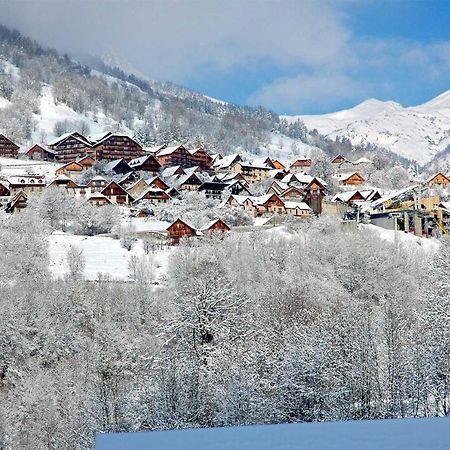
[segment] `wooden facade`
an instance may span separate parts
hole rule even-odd
[[[147,180],[146,181],[149,186],[152,187],[161,188],[159,189],[165,190],[169,189],[169,186],[158,176],[156,176]]]
[[[432,185],[438,185],[443,187],[447,187],[450,186],[450,178],[442,173],[443,172],[439,172],[434,175],[428,180],[427,184]]]
[[[197,149],[189,150],[189,152],[191,155],[191,161],[193,166],[199,166],[201,170],[203,170],[207,171],[211,169],[213,162],[213,161],[210,155],[202,148],[195,148]]]
[[[182,145],[172,147],[168,147],[158,152],[157,157],[158,161],[161,166],[176,166],[189,167],[193,166],[191,155],[189,151]]]
[[[27,152],[26,154],[29,159],[32,160],[49,161],[53,161],[56,157],[56,153],[52,150],[47,149],[38,144],[34,144]]]
[[[13,176],[8,179],[10,195],[14,195],[22,191],[27,194],[33,193],[34,194],[39,194],[45,189],[46,185],[45,181],[45,177],[41,175],[22,175],[20,176]]]
[[[191,238],[197,234],[196,229],[190,226],[180,219],[178,219],[170,225],[167,229],[172,245],[179,245],[181,238]]]
[[[315,215],[319,215],[322,214],[323,206],[323,202],[325,195],[325,187],[316,177],[304,188],[305,196],[305,200],[307,204]]]
[[[109,205],[112,203],[111,200],[104,195],[99,192],[94,192],[94,193],[90,195],[87,199],[88,202],[96,206],[100,206]]]
[[[121,205],[125,204],[128,205],[132,203],[133,199],[127,191],[121,186],[117,182],[112,181],[100,192],[106,197],[113,203]]]
[[[197,189],[200,191],[205,193],[206,197],[211,198],[215,198],[220,199],[224,190],[228,188],[228,184],[219,182],[205,182]]]
[[[86,169],[83,165],[77,162],[73,161],[72,161],[57,169],[56,172],[57,175],[66,175],[70,177],[77,177],[81,175]]]
[[[58,161],[68,163],[82,158],[92,151],[92,146],[88,139],[79,133],[77,132],[73,132],[62,136],[47,146],[55,152],[57,162]]]
[[[153,188],[151,187],[146,190],[138,197],[136,198],[135,203],[137,203],[141,201],[149,201],[153,203],[167,203],[171,198],[169,194],[163,190],[158,188]]]
[[[155,156],[150,154],[138,158],[132,159],[129,163],[131,170],[148,172],[154,174],[158,174],[161,168],[161,165]]]
[[[5,210],[8,213],[12,213],[19,212],[23,209],[27,207],[28,197],[26,193],[22,191],[19,191],[7,204]]]
[[[116,160],[122,158],[127,162],[144,155],[145,153],[141,145],[127,135],[116,133],[110,133],[92,145],[94,151],[95,159],[100,160]]]
[[[364,183],[365,179],[359,173],[355,172],[354,173],[346,175],[344,175],[338,178],[339,184],[344,185],[360,185]]]
[[[0,134],[0,157],[18,158],[19,146],[2,134]]]
[[[305,159],[298,159],[291,164],[290,168],[289,168],[291,172],[296,173],[302,172],[305,173],[309,173],[311,169],[312,165],[312,160],[308,158],[303,158]]]
[[[202,232],[215,233],[225,233],[230,231],[231,229],[230,228],[224,221],[220,219],[216,219],[209,223],[201,229]]]

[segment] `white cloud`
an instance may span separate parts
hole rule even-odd
[[[132,65],[154,77],[182,82],[200,70],[228,70],[260,64],[272,64],[287,67],[301,65],[316,68],[322,67],[333,68],[348,64],[352,57],[349,50],[350,33],[343,25],[339,11],[329,2],[319,2],[312,0],[245,0],[214,1],[208,0],[183,1],[101,0],[84,1],[74,0],[0,0],[1,20],[5,23],[17,27],[38,40],[66,51],[100,53],[125,54]]]
[[[343,74],[336,73],[332,74],[328,73],[317,73],[310,75],[301,75],[293,77],[281,77],[252,95],[248,100],[250,104],[255,105],[262,104],[279,112],[288,113],[296,113],[301,110],[312,109],[319,110],[344,100],[356,100],[366,94],[364,85]]]

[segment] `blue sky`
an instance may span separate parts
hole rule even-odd
[[[174,81],[216,98],[241,104],[262,105],[279,113],[302,114],[324,113],[352,106],[370,97],[412,105],[422,103],[450,88],[450,0],[165,0],[89,0],[39,0],[0,0],[0,22],[16,28],[45,44],[70,53],[86,52],[108,56],[122,65],[151,78]]]

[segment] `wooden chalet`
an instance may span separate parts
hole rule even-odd
[[[129,193],[121,186],[117,182],[112,181],[100,192],[106,197],[113,203],[120,205],[126,204],[127,206],[133,202],[133,199]]]
[[[122,175],[126,174],[132,171],[131,167],[129,165],[123,158],[119,158],[121,159],[114,160],[109,162],[104,166],[102,171],[105,173],[121,174]]]
[[[136,172],[130,172],[126,174],[117,182],[122,186],[126,188],[132,185],[138,181],[139,179],[140,181],[140,175]]]
[[[354,173],[349,173],[336,176],[337,180],[340,185],[360,185],[364,183],[365,181],[364,177],[357,172],[352,172]]]
[[[189,191],[198,190],[199,188],[203,183],[195,173],[191,173],[193,174],[187,174],[183,176],[181,176],[175,180],[174,181],[173,186],[182,191]]]
[[[0,197],[10,197],[11,193],[9,188],[9,184],[8,183],[4,181],[0,181]]]
[[[7,204],[5,210],[5,212],[10,213],[14,213],[19,212],[23,209],[27,207],[28,200],[28,196],[27,195],[24,191],[19,192],[13,196]]]
[[[81,165],[84,169],[85,170],[87,170],[93,167],[96,162],[94,158],[92,156],[88,155],[85,156],[77,160],[77,163]]]
[[[0,134],[0,157],[18,158],[19,146],[2,134]]]
[[[181,238],[191,238],[197,235],[197,230],[180,219],[175,220],[167,229],[169,236],[172,245],[179,245]]]
[[[285,213],[285,209],[283,200],[276,194],[269,194],[259,197],[252,197],[254,212],[256,216],[266,213],[282,214]]]
[[[285,170],[286,168],[286,166],[280,161],[276,159],[272,159],[272,162],[275,169],[280,170]]]
[[[331,161],[332,164],[338,164],[349,163],[350,161],[348,160],[343,156],[339,154],[338,155],[334,157]]]
[[[136,198],[135,203],[138,203],[142,201],[148,201],[155,204],[158,203],[167,203],[171,198],[169,194],[165,191],[159,188],[149,187],[151,188],[146,189],[143,193]]]
[[[251,195],[251,193],[248,188],[248,184],[246,182],[245,185],[242,181],[238,180],[233,181],[225,183],[227,184],[227,188],[225,188],[231,192],[231,194],[240,195]]]
[[[191,159],[192,165],[199,166],[201,170],[207,171],[211,169],[213,162],[213,161],[210,155],[202,148],[195,148],[197,149],[189,150],[191,157]]]
[[[47,186],[47,188],[55,188],[62,187],[68,189],[74,189],[79,188],[79,186],[76,182],[66,175],[58,175],[57,177],[50,182]]]
[[[48,148],[55,152],[56,160],[67,163],[74,161],[85,156],[92,151],[92,144],[87,138],[80,133],[76,132],[71,132],[63,135],[48,144]]]
[[[317,178],[313,178],[304,188],[305,201],[315,215],[319,215],[322,214],[323,206],[323,200],[325,196],[326,186]]]
[[[45,176],[41,175],[23,175],[19,176],[12,176],[8,178],[9,189],[10,191],[10,195],[14,195],[22,191],[27,194],[34,193],[40,194],[46,187]]]
[[[133,159],[143,156],[145,153],[141,145],[133,139],[125,134],[109,132],[92,144],[94,159],[101,160],[115,160],[123,158],[124,160],[128,162]]]
[[[93,177],[87,185],[87,187],[91,189],[92,192],[101,192],[109,183],[107,179],[101,176],[97,175],[98,176]]]
[[[365,201],[365,197],[360,191],[356,190],[354,191],[350,191],[339,193],[334,196],[331,201],[334,202],[338,202],[348,204],[350,204],[354,202],[358,202]]]
[[[26,153],[27,157],[31,160],[47,161],[51,161],[55,160],[56,156],[56,153],[52,150],[47,149],[42,146],[38,144],[34,144]]]
[[[225,190],[230,186],[226,183],[216,182],[204,182],[198,189],[199,192],[204,192],[207,198],[216,198],[220,199],[224,190]]]
[[[87,201],[92,204],[96,206],[101,206],[108,205],[112,204],[111,200],[104,195],[100,192],[94,192],[87,197]]]
[[[293,199],[303,198],[305,194],[304,191],[300,187],[293,185],[294,186],[290,186],[285,190],[283,191],[281,195],[283,199],[290,199],[295,198]]]
[[[295,161],[290,165],[289,170],[294,173],[298,173],[300,172],[305,173],[309,173],[311,169],[312,165],[312,160],[308,158],[303,158],[305,159],[298,159]]]
[[[56,170],[56,175],[65,175],[71,177],[77,177],[83,174],[87,169],[83,165],[78,162],[74,161],[73,161],[64,165]]]
[[[212,233],[216,234],[218,233],[222,233],[222,234],[230,231],[232,229],[221,219],[215,219],[203,226],[200,230],[204,233]]]
[[[169,185],[167,185],[159,176],[155,176],[151,178],[146,180],[146,182],[150,187],[154,187],[159,188],[163,190],[165,190],[169,189]]]
[[[142,171],[151,173],[156,175],[161,170],[161,165],[156,157],[152,154],[148,154],[131,160],[129,163],[131,170],[136,171]]]
[[[214,168],[216,172],[226,171],[228,170],[237,163],[242,161],[242,157],[238,154],[230,154],[232,155],[227,155],[222,158],[215,161],[213,165]]]
[[[436,186],[446,187],[450,186],[450,178],[442,173],[443,172],[438,172],[428,179],[426,183],[427,184],[431,186]]]
[[[176,166],[189,167],[193,165],[191,155],[189,151],[182,145],[168,147],[163,149],[157,153],[157,159],[161,166]]]
[[[238,162],[231,167],[231,173],[238,173],[244,176],[247,182],[252,183],[256,183],[262,181],[270,176],[270,172],[272,168],[266,165],[263,165],[251,163]]]
[[[284,204],[286,212],[286,214],[291,216],[304,218],[305,217],[309,217],[312,215],[312,211],[310,207],[304,202],[294,201],[285,201]]]

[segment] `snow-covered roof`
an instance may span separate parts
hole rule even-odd
[[[371,205],[372,208],[377,208],[375,207],[380,206],[384,203],[409,192],[415,191],[416,189],[420,187],[420,186],[421,185],[417,184],[398,190],[397,190],[383,196],[379,199],[372,202]]]
[[[212,220],[207,223],[200,228],[199,231],[205,231],[212,227],[215,224],[220,221],[224,223],[228,226],[222,219],[218,218],[213,220]]]
[[[311,211],[311,208],[304,202],[288,201],[284,201],[284,204],[285,208],[289,209],[293,209],[297,208],[303,210],[307,210]]]
[[[450,201],[448,202],[440,202],[439,206],[444,209],[450,211]]]
[[[8,177],[8,180],[7,180],[10,185],[44,185],[45,183],[45,178],[44,176],[36,175],[22,175],[20,176],[14,176]]]
[[[158,152],[157,156],[166,156],[171,154],[175,151],[181,147],[184,147],[181,145],[177,145],[175,146],[167,147]]]
[[[102,177],[104,176],[97,175],[95,176],[90,180],[93,181],[107,181],[106,178]]]
[[[143,150],[149,153],[154,154],[155,154],[165,148],[165,146],[164,144],[162,145],[150,147],[143,147]]]
[[[104,166],[104,170],[106,171],[110,171],[114,169],[116,166],[122,162],[124,162],[123,158],[122,158],[115,160],[111,161]]]
[[[354,165],[365,164],[373,164],[373,160],[372,162],[370,159],[363,157],[360,158],[353,162]]]
[[[186,175],[190,175],[198,171],[199,167],[200,166],[192,166],[194,167],[184,168],[184,171]]]
[[[146,155],[136,158],[135,158],[129,161],[129,166],[132,167],[139,166],[143,164],[150,158],[154,155]]]
[[[356,175],[361,176],[358,172],[348,172],[350,173],[346,173],[335,175],[334,174],[334,178],[339,181],[344,181],[348,179],[352,176],[356,174]]]
[[[165,168],[162,170],[161,175],[166,178],[166,177],[170,177],[174,175],[176,171],[180,170],[181,169],[185,175],[186,171],[180,166],[179,165],[177,166],[173,166]]]
[[[359,192],[362,195],[360,191],[356,190],[352,190],[350,191],[342,192],[337,194],[333,197],[331,201],[333,202],[340,201],[346,203],[356,194]]]
[[[215,160],[214,167],[221,168],[226,168],[230,166],[237,158],[239,159],[241,158],[239,154],[231,154],[225,156],[221,159],[220,159],[216,161]]]

